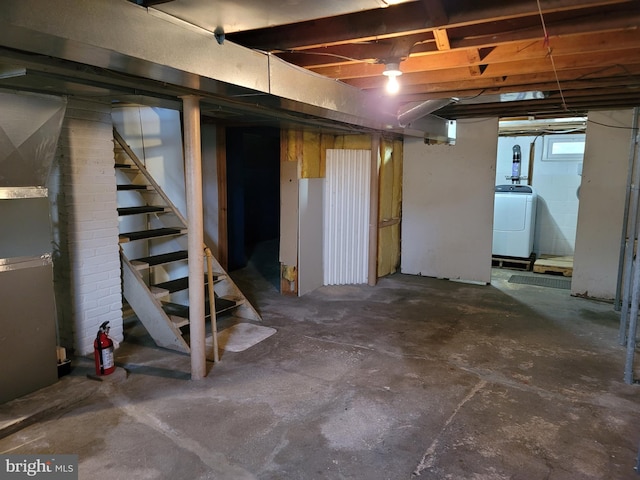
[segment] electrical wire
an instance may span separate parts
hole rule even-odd
[[[554,73],[560,96],[561,96],[562,104],[564,110],[568,110],[561,85],[560,84],[558,73],[555,64],[549,39],[549,35],[547,31],[543,13],[541,7],[540,0],[536,0],[544,34],[544,42],[547,47],[548,53]]]
[[[360,62],[372,64],[376,64],[381,63],[373,59],[359,59],[337,54],[326,52],[311,51],[299,50],[280,50],[284,53],[291,54],[298,54],[313,55],[326,56],[354,62]]]
[[[629,127],[625,126],[611,125],[598,122],[595,121],[587,118],[587,122],[606,127],[611,128],[621,129],[628,130],[638,130],[638,127]]]

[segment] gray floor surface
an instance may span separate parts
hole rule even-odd
[[[380,280],[377,286],[328,286],[300,298],[279,296],[272,281],[250,267],[234,275],[263,316],[263,324],[275,328],[277,333],[243,352],[222,352],[221,363],[212,365],[205,380],[190,381],[190,357],[157,348],[135,320],[126,323],[126,340],[116,353],[118,372],[101,383],[86,377],[93,369],[91,359],[75,358],[73,372],[51,387],[0,406],[0,453],[78,454],[80,479],[264,479],[474,480],[533,479],[569,480],[639,478],[634,469],[640,438],[640,387],[623,383],[624,349],[617,342],[619,316],[608,303],[571,297],[569,290],[510,283],[509,276],[523,272],[494,269],[492,285],[484,286],[398,274]]]

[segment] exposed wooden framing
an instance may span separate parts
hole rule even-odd
[[[395,108],[424,96],[462,98],[491,93],[533,90],[558,91],[558,82],[582,80],[585,72],[594,79],[622,76],[610,71],[597,76],[597,70],[618,67],[629,71],[627,80],[632,86],[638,83],[637,74],[632,73],[640,46],[640,9],[636,0],[539,0],[548,37],[544,37],[538,2],[473,2],[453,4],[440,0],[421,0],[392,6],[234,34],[228,38],[239,43],[275,53],[288,61],[328,77],[337,79],[378,96],[384,95],[384,64],[391,58],[398,62],[403,73],[401,94],[387,102]],[[595,106],[601,107],[600,92],[591,89]],[[448,106],[448,112],[460,111],[462,104]],[[587,82],[575,88],[591,88]],[[618,85],[619,89],[627,89],[626,83]],[[553,55],[556,73],[549,56]],[[570,88],[562,83],[563,92]]]
[[[302,157],[302,132],[298,130],[281,130],[280,141],[280,169],[281,185],[280,189],[281,201],[280,228],[280,251],[279,255],[280,267],[280,291],[282,295],[298,296],[298,279],[297,275],[298,257],[297,245],[298,241],[298,172]]]
[[[409,2],[382,9],[372,10],[293,24],[273,27],[228,35],[228,38],[243,45],[256,46],[271,52],[309,49],[359,41],[371,41],[430,31],[445,26],[446,19],[439,19],[440,23],[436,23],[430,18],[425,22],[424,7],[421,2]],[[526,17],[537,18],[539,14],[535,3],[525,2],[481,8],[469,9],[450,15],[446,25],[448,29],[471,25],[486,24]],[[546,16],[556,13],[612,5],[634,5],[632,0],[585,1],[577,2],[570,0],[542,0],[541,5]]]
[[[576,12],[576,15],[566,15],[546,16],[545,25],[550,36],[559,36],[605,32],[635,28],[640,13],[637,7],[629,4],[619,6],[615,11],[604,8],[598,8]],[[531,16],[525,19],[518,19],[518,28],[514,29],[512,21],[507,19],[497,21],[493,24],[484,22],[474,25],[469,25],[457,28],[448,27],[452,48],[462,48],[487,46],[510,42],[537,39],[542,39],[542,29],[539,17]]]
[[[404,73],[418,72],[426,69],[439,70],[466,65],[495,64],[548,58],[549,49],[541,39],[527,39],[496,45],[483,45],[470,49],[466,47],[462,49],[455,49],[448,52],[436,52],[413,56],[402,64]],[[640,30],[625,30],[624,31],[581,34],[550,38],[550,44],[554,57],[574,55],[587,55],[600,53],[623,52],[637,52],[640,48]],[[483,51],[483,56],[479,55],[478,48],[492,47]]]
[[[429,63],[431,69],[442,70],[468,64],[480,63],[480,59],[473,56],[474,50],[459,49],[461,50],[451,51],[446,55],[436,55],[435,51],[431,54],[417,57],[412,57],[401,62],[400,66],[403,73],[409,73],[423,70],[425,64]],[[321,67],[312,67],[311,70],[321,75],[338,78],[351,84],[350,79],[364,78],[371,77],[380,78],[384,69],[384,65],[373,63],[359,64],[354,63],[333,66]],[[383,77],[382,81],[387,81]]]
[[[400,215],[402,188],[402,140],[381,139],[380,152],[381,159],[379,181],[379,199],[378,236],[379,240],[377,273],[378,277],[384,276],[395,272],[399,264],[400,254]]]
[[[434,89],[434,84],[470,80],[474,80],[474,86],[478,86],[478,77],[485,79],[497,79],[497,83],[504,83],[508,78],[514,79],[513,72],[517,72],[520,77],[543,73],[553,73],[553,67],[551,61],[547,58],[541,58],[489,64],[478,76],[476,66],[471,66],[404,74],[402,79],[403,87],[403,92],[408,92],[411,85],[419,85],[423,89]],[[621,64],[631,64],[638,61],[638,50],[634,49],[619,50],[614,56],[611,52],[592,53],[588,55],[554,55],[555,68],[559,75],[566,70],[582,70],[590,68],[598,68],[615,67]],[[380,88],[384,86],[385,78],[369,77],[347,81],[351,84],[360,88]]]
[[[374,135],[370,139],[371,160],[370,197],[369,228],[368,275],[368,284],[375,287],[377,280],[378,239],[379,191],[380,150],[380,136]]]
[[[434,38],[439,51],[443,51],[450,50],[451,47],[448,35],[446,29],[435,29],[433,32]]]
[[[321,178],[321,136],[319,132],[308,131],[304,130],[302,136],[302,148],[303,150],[301,166],[301,178]]]
[[[405,56],[410,50],[412,54],[424,51],[438,51],[433,36],[430,32],[423,32],[418,34],[373,42],[353,44],[342,44],[298,51],[282,52],[277,56],[288,62],[307,68],[329,67],[337,65],[353,63],[360,65],[364,62],[375,64],[378,59],[386,59]],[[399,53],[401,49],[403,54]]]
[[[477,49],[460,49],[447,52],[437,52],[409,58],[401,64],[404,74],[403,85],[420,81],[420,77],[411,75],[416,72],[430,71],[425,75],[438,76],[451,79],[443,81],[452,81],[464,79],[462,67],[489,64],[496,72],[495,76],[500,76],[506,73],[521,72],[521,67],[526,67],[528,71],[550,71],[552,67],[548,58],[548,48],[540,41],[526,41],[495,46],[481,58]],[[633,63],[637,61],[640,48],[640,30],[630,30],[607,34],[579,35],[552,39],[553,53],[557,69],[570,68],[583,68],[592,65],[613,65],[624,62]],[[383,68],[374,64],[359,70],[366,75],[372,74],[373,78],[354,79],[358,72],[358,65],[350,65],[340,68],[313,70],[323,74],[340,71],[347,75],[347,82],[366,89],[367,85],[385,82],[372,72],[382,73]]]
[[[217,255],[215,255],[222,267],[227,271],[228,265],[228,226],[227,181],[226,134],[226,128],[219,125],[216,129],[216,157],[218,190],[218,238]]]
[[[395,225],[399,224],[401,220],[400,218],[392,218],[390,219],[386,219],[379,222],[379,228],[384,228]]]
[[[398,99],[402,101],[418,101],[433,98],[449,97],[456,93],[463,91],[464,96],[474,97],[484,91],[494,93],[502,93],[526,90],[553,90],[557,89],[556,77],[552,71],[526,75],[512,75],[506,78],[495,78],[489,77],[477,79],[472,83],[462,80],[447,82],[434,81],[428,85],[403,85],[402,95]],[[612,67],[607,71],[597,68],[590,68],[570,70],[558,72],[558,78],[566,90],[626,85],[634,86],[634,77],[640,75],[640,64],[635,65],[626,65],[623,70],[616,66]],[[616,74],[612,75],[613,70]]]

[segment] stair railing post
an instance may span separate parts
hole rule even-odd
[[[204,254],[202,246],[204,241],[203,214],[200,112],[200,98],[192,95],[182,97],[183,105],[184,130],[185,174],[187,209],[188,246],[189,270],[189,307],[191,366],[191,379],[196,380],[206,377],[206,347],[205,314],[204,259]]]
[[[216,364],[219,360],[219,356],[217,334],[217,321],[215,307],[215,298],[214,285],[212,252],[205,244],[204,249],[207,261],[207,280],[208,296],[210,311],[210,317],[212,337],[213,360]]]

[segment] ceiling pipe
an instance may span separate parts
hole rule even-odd
[[[415,121],[450,104],[458,101],[458,98],[451,97],[453,98],[433,99],[427,100],[398,114],[397,118],[399,126],[403,128]]]

